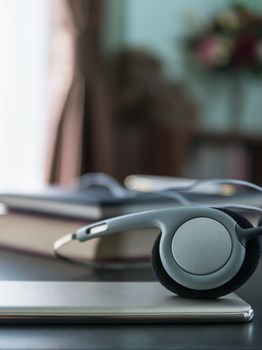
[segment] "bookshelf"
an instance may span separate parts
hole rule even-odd
[[[256,183],[262,186],[262,136],[252,134],[244,133],[225,132],[225,133],[213,131],[195,131],[193,136],[189,154],[184,169],[184,175],[195,178],[205,178],[224,177],[245,179]]]

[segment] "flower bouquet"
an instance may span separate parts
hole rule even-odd
[[[200,32],[189,37],[186,41],[191,57],[203,70],[210,72],[225,73],[230,78],[229,82],[231,86],[229,112],[231,127],[234,132],[240,129],[244,107],[245,99],[244,83],[246,84],[246,78],[243,72],[248,72],[255,76],[259,77],[262,72],[262,16],[256,11],[249,9],[246,5],[234,3],[228,8],[215,15]]]
[[[235,4],[214,16],[210,22],[205,26],[201,32],[190,37],[187,41],[188,47],[195,61],[200,64],[203,68],[214,71],[243,70],[248,70],[257,73],[262,72],[262,16],[254,11],[251,10],[242,4]]]

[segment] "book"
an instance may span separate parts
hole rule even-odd
[[[199,144],[197,144],[185,165],[184,174],[188,177],[203,179],[214,178],[225,178],[248,179],[251,177],[251,161],[252,155],[247,145],[241,142],[228,142],[204,141]]]
[[[125,178],[124,182],[126,186],[129,190],[135,191],[150,192],[158,191],[174,187],[178,188],[182,191],[189,187],[194,185],[197,180],[191,178],[173,177],[169,176],[149,175],[145,175],[140,174],[136,175],[130,175]],[[209,183],[204,186],[193,188],[190,192],[198,193],[203,194],[225,194],[225,186],[223,185],[213,183]],[[232,185],[226,185],[228,191],[228,186]]]
[[[73,218],[95,220],[147,210],[172,206],[176,200],[157,194],[148,193],[136,196],[130,190],[130,194],[123,197],[117,197],[103,189],[95,189],[91,188],[85,191],[78,191],[55,188],[50,188],[42,192],[34,193],[0,193],[0,202],[4,204],[9,210],[31,213],[36,213],[59,216],[63,217],[66,216]]]
[[[50,189],[40,193],[24,193],[14,193],[0,194],[0,202],[4,204],[8,209],[8,211],[26,213],[51,215],[64,218],[65,217],[82,220],[95,220],[142,211],[164,208],[175,206],[181,206],[181,203],[176,199],[176,195],[171,190],[164,193],[157,192],[143,193],[137,196],[115,197],[111,194],[98,190],[91,190],[84,192],[78,192],[59,189]],[[186,199],[194,204],[212,205],[233,204],[249,205],[261,207],[262,201],[262,196],[260,192],[248,189],[236,191],[228,191],[228,195],[211,192],[212,193],[186,192],[180,191],[180,194]],[[231,186],[223,186],[225,193]]]
[[[7,213],[0,216],[0,246],[5,249],[16,251],[32,255],[38,255],[50,258],[55,258],[53,247],[54,241],[67,233],[73,232],[80,227],[89,223],[86,221],[73,220],[37,215],[33,215],[17,213]],[[129,260],[146,259],[150,255],[154,240],[159,233],[158,229],[146,229],[136,231],[116,234],[82,243],[77,241],[74,241],[62,248],[63,255],[69,258],[83,261],[98,260]]]
[[[171,188],[180,188],[179,192],[186,200],[191,201],[193,205],[201,204],[214,206],[236,204],[250,206],[254,206],[262,208],[262,192],[243,184],[239,187],[233,183],[227,182],[226,178],[223,184],[223,178],[220,178],[222,183],[216,182],[216,177],[212,183],[212,178],[206,182],[199,180],[188,178],[182,178],[162,176],[142,175],[130,175],[124,180],[127,188],[138,191],[149,191],[153,192],[166,189],[166,193],[172,195],[172,190],[168,190]],[[192,187],[193,185],[199,183],[199,186]],[[181,204],[173,202],[173,205],[179,205]],[[190,192],[186,189],[191,187]]]

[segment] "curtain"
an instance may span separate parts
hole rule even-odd
[[[66,185],[80,175],[87,172],[104,172],[113,175],[112,137],[110,118],[110,109],[106,85],[103,72],[103,60],[102,56],[100,32],[102,17],[102,0],[57,0],[52,2],[54,15],[52,28],[53,34],[53,54],[51,63],[50,104],[50,122],[48,162],[48,182]]]

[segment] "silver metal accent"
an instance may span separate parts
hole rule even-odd
[[[101,224],[90,228],[89,233],[90,234],[92,235],[95,234],[103,232],[107,230],[108,226],[106,223],[103,223]]]
[[[250,309],[243,313],[243,315],[244,321],[245,321],[247,322],[252,320],[254,316],[254,311],[250,306]]]

